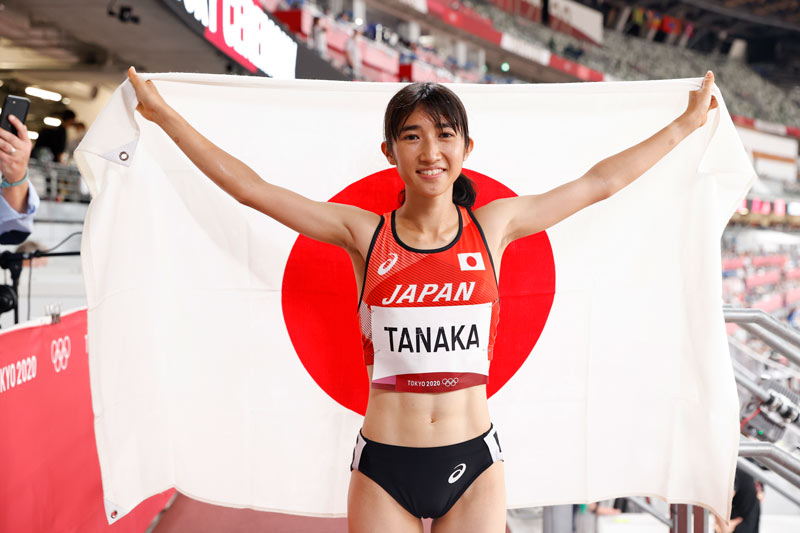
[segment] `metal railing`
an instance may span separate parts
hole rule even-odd
[[[89,189],[82,185],[82,178],[78,169],[73,165],[65,165],[53,162],[43,162],[32,159],[29,163],[29,178],[33,184],[40,199],[61,202],[73,202],[88,203],[90,199]]]
[[[630,497],[627,499],[642,510],[649,514],[661,522],[671,528],[673,527],[673,522],[671,518],[663,516],[654,506],[646,502],[645,498],[637,497]]]
[[[769,442],[753,441],[742,436],[739,448],[738,468],[769,486],[795,504],[800,505],[800,484],[800,458],[778,446]],[[784,356],[793,364],[800,367],[800,334],[794,329],[763,310],[723,306],[723,314],[726,322],[734,323]],[[733,367],[735,378],[738,384],[749,392],[769,410],[781,416],[783,425],[793,424],[800,427],[800,407],[786,395],[791,393],[763,387],[758,381],[758,377],[751,372],[740,363],[734,360]],[[778,476],[780,481],[768,475],[756,465],[744,458],[749,457]]]
[[[765,442],[754,442],[743,438],[740,442],[739,451],[740,457],[748,457],[755,458],[761,463],[796,487],[800,488],[800,460],[792,454],[773,444]]]
[[[800,458],[769,442],[751,441],[743,437],[740,443],[737,467],[772,488],[792,502],[800,506],[800,486]],[[723,314],[726,322],[736,324],[784,356],[800,368],[800,333],[762,310],[735,308],[724,305]],[[768,410],[779,413],[785,424],[800,425],[800,408],[785,395],[772,389],[766,389],[757,382],[757,377],[734,360],[734,373],[737,383],[754,395]],[[708,513],[704,509],[689,505],[672,505],[669,517],[665,517],[654,507],[646,503],[642,498],[628,498],[638,507],[669,527],[672,533],[706,533],[708,526]],[[746,456],[752,458],[778,476],[778,480],[768,475],[756,465],[745,459]]]
[[[788,487],[770,477],[760,468],[751,462],[741,457],[736,464],[739,468],[754,478],[769,486],[787,499],[800,507],[800,494]]]
[[[775,350],[788,358],[791,362],[800,367],[800,333],[762,310],[746,308],[736,308],[728,306],[723,306],[723,314],[726,322],[734,323],[752,335],[760,339]]]
[[[800,482],[800,458],[769,442],[753,441],[741,437],[737,467],[754,478],[769,486],[788,500],[800,506]],[[800,333],[760,309],[746,309],[723,306],[723,314],[726,322],[734,323],[783,355],[800,368]],[[779,414],[783,424],[792,424],[800,426],[800,409],[787,395],[758,383],[758,377],[737,361],[733,360],[734,375],[737,383],[753,395],[767,410]],[[655,507],[639,497],[628,497],[629,501],[670,528],[670,533],[707,533],[709,520],[708,511],[701,507],[683,504],[670,505],[670,516],[665,516]],[[545,507],[544,533],[559,533],[568,531],[567,526],[571,521],[567,515],[560,517],[558,511],[567,506]],[[752,458],[776,476],[771,476],[744,457]]]

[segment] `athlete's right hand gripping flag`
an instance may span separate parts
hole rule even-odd
[[[90,371],[98,452],[109,520],[122,516],[142,500],[171,486],[200,500],[231,506],[324,516],[345,514],[350,459],[369,391],[360,346],[355,280],[346,252],[307,239],[233,200],[200,173],[160,129],[133,111],[137,102],[127,80],[115,93],[79,147],[78,160],[93,195],[84,230],[82,257],[88,300]],[[738,404],[721,309],[720,238],[727,221],[756,177],[717,87],[713,88],[720,109],[709,112],[709,120],[630,186],[549,229],[511,245],[502,259],[500,321],[488,389],[491,414],[503,442],[509,508],[592,501],[618,496],[648,495],[705,506],[727,518],[738,446]],[[247,77],[167,74],[151,76],[164,98],[202,133],[267,179],[313,199],[352,203],[380,213],[396,208],[401,183],[380,152],[383,110],[399,84],[285,81]],[[454,85],[466,105],[475,146],[465,171],[478,183],[478,206],[501,196],[541,193],[581,176],[594,164],[645,139],[681,114],[700,79],[662,81],[526,85]]]

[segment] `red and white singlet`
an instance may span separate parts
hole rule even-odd
[[[445,392],[487,383],[488,374],[499,316],[499,293],[493,264],[482,230],[470,210],[458,205],[459,230],[454,240],[442,248],[431,250],[414,249],[399,240],[395,227],[395,212],[384,214],[374,236],[367,256],[364,281],[359,309],[365,364],[373,366],[372,387],[411,392]]]

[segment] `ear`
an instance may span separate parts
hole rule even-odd
[[[396,166],[397,164],[395,159],[391,151],[389,151],[388,147],[386,142],[385,141],[381,143],[381,150],[387,159],[387,160],[391,165]]]
[[[470,136],[469,141],[469,143],[465,150],[464,157],[464,161],[466,161],[474,146],[474,142],[472,138]]]

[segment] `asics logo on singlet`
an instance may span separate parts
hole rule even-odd
[[[451,484],[455,483],[462,476],[466,469],[466,463],[462,463],[457,465],[454,472],[450,476],[448,479],[448,483]]]
[[[378,267],[377,271],[379,275],[385,275],[394,265],[398,259],[398,255],[395,253],[391,253],[388,255],[393,256],[388,259]]]
[[[459,379],[459,378],[455,377],[457,378],[445,378],[441,380],[442,384],[447,387],[453,387],[458,383]]]

